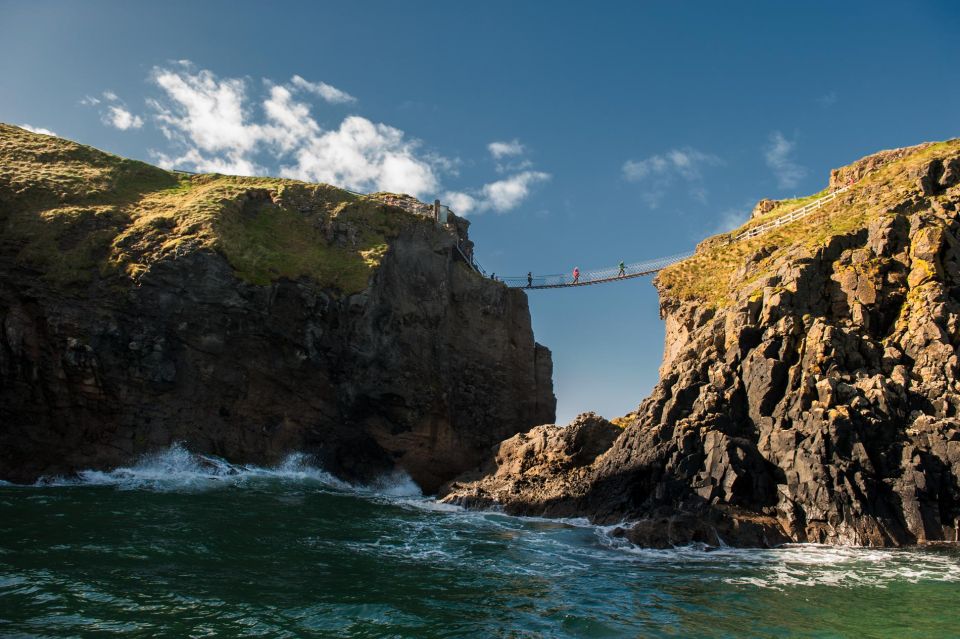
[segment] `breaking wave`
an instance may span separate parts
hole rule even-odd
[[[201,491],[227,487],[237,487],[270,481],[277,482],[311,484],[335,490],[368,493],[387,496],[420,497],[422,491],[404,472],[397,471],[379,479],[369,485],[356,485],[341,480],[311,463],[311,456],[301,453],[292,453],[276,466],[268,467],[231,463],[217,456],[192,453],[181,443],[175,443],[167,449],[142,456],[134,465],[106,471],[86,470],[78,472],[76,477],[66,478],[61,477],[43,478],[37,482],[36,486],[112,486],[125,490],[149,490],[161,492]]]
[[[387,504],[423,514],[398,518],[394,524],[405,532],[395,538],[380,538],[374,541],[342,542],[346,547],[394,556],[425,559],[454,566],[470,561],[466,547],[452,541],[475,534],[494,534],[515,539],[533,563],[515,567],[522,575],[540,570],[574,575],[588,564],[618,565],[645,573],[667,570],[695,571],[700,581],[726,584],[732,587],[754,587],[779,590],[800,586],[885,587],[892,583],[948,582],[960,584],[960,554],[954,551],[870,549],[795,543],[774,549],[746,549],[693,545],[662,550],[639,548],[611,534],[615,526],[597,526],[582,518],[549,519],[512,517],[502,513],[469,511],[425,497],[410,477],[402,472],[394,472],[366,485],[348,484],[313,464],[309,455],[294,452],[276,466],[266,467],[231,463],[219,457],[191,452],[180,443],[167,449],[143,456],[135,464],[108,471],[83,470],[73,478],[44,478],[36,487],[109,486],[122,490],[192,493],[228,488],[264,487],[271,490],[295,487],[360,497],[369,502]]]

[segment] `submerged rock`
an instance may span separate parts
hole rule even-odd
[[[502,444],[489,475],[471,483],[453,482],[444,499],[465,505],[498,506],[515,513],[555,516],[585,515],[600,523],[631,521],[619,533],[635,543],[657,547],[694,542],[769,547],[786,541],[878,546],[957,541],[960,522],[960,385],[957,354],[960,335],[960,141],[880,153],[833,172],[830,183],[840,187],[855,179],[854,187],[818,213],[744,243],[706,240],[693,258],[663,271],[657,280],[667,332],[659,382],[609,447],[604,434],[590,445],[606,450],[587,466],[535,462],[571,455],[558,427],[537,427],[526,438],[551,433],[534,453],[519,456],[537,463],[517,463],[521,434]]]

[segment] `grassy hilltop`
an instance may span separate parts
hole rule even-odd
[[[822,209],[806,217],[751,239],[729,243],[737,234],[794,210],[829,192],[829,188],[807,197],[778,201],[770,211],[753,218],[736,230],[710,238],[699,245],[694,256],[661,272],[656,283],[663,294],[679,300],[697,300],[715,309],[727,305],[737,292],[758,283],[770,274],[769,270],[780,261],[786,250],[812,252],[825,245],[833,238],[865,228],[873,221],[884,216],[893,216],[897,208],[913,198],[918,190],[917,180],[920,170],[934,159],[956,156],[960,151],[960,138],[947,141],[920,145],[907,149],[879,153],[834,171],[838,184],[846,184],[849,176],[857,180],[852,188],[841,196],[825,204]],[[748,274],[743,267],[747,262],[752,263]],[[885,154],[896,159],[884,161]]]
[[[38,134],[0,123],[0,219],[4,244],[13,244],[17,265],[43,273],[44,279],[55,286],[80,286],[98,277],[136,280],[151,264],[184,250],[208,249],[222,253],[242,280],[261,285],[280,278],[308,277],[348,294],[362,290],[387,248],[387,241],[406,225],[428,223],[423,218],[331,186],[277,178],[242,177],[214,174],[192,175],[164,170],[148,164],[120,157],[61,138]]]

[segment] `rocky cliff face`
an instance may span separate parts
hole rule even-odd
[[[831,188],[854,181],[853,187],[818,213],[746,242],[730,244],[728,235],[704,241],[693,258],[662,272],[657,281],[667,331],[659,383],[608,447],[611,424],[589,415],[567,428],[598,431],[602,454],[584,463],[555,462],[572,451],[556,426],[537,452],[516,443],[537,436],[538,430],[504,442],[484,477],[471,482],[466,478],[449,486],[447,500],[477,506],[501,505],[513,513],[561,516],[585,514],[600,522],[633,521],[619,532],[641,545],[663,546],[694,541],[760,546],[790,541],[882,546],[958,540],[960,525],[960,387],[957,353],[960,331],[960,141],[883,152],[832,173]],[[790,201],[776,207],[789,212]]]
[[[448,226],[329,187],[270,179],[179,175],[0,124],[0,478],[16,481],[126,463],[138,455],[180,441],[193,451],[216,454],[236,462],[273,463],[292,451],[312,452],[327,469],[349,479],[367,480],[396,468],[406,470],[426,491],[475,465],[496,442],[554,417],[550,351],[534,342],[525,294],[480,277],[454,256],[456,242],[468,242],[466,221],[453,218]]]

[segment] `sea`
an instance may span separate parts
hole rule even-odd
[[[956,549],[865,549],[795,544],[771,550],[694,546],[657,550],[636,548],[587,521],[508,517],[502,513],[465,511],[423,496],[410,480],[398,474],[367,486],[346,485],[296,454],[272,468],[235,465],[174,446],[127,468],[47,479],[30,486],[0,484],[0,637],[361,637],[365,638],[608,637],[960,637],[960,552]]]

